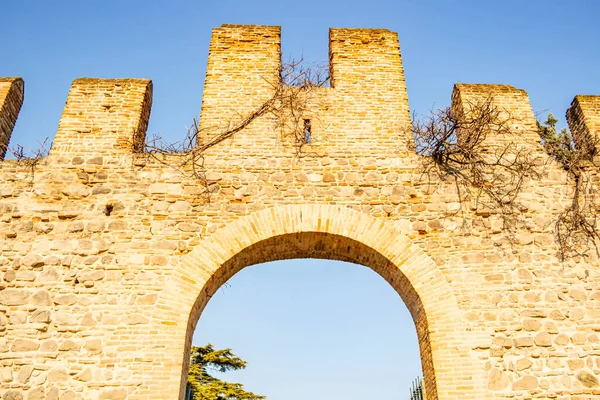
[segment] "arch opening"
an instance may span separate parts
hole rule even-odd
[[[180,399],[185,388],[192,337],[201,314],[209,301],[218,289],[237,273],[246,267],[272,261],[303,258],[344,261],[368,267],[381,276],[401,297],[412,316],[416,328],[426,389],[429,399],[438,399],[436,380],[427,316],[421,298],[410,281],[398,266],[390,259],[368,245],[341,235],[319,232],[297,232],[273,236],[246,247],[224,262],[210,276],[203,285],[190,312],[187,326],[182,373],[181,378]]]
[[[205,346],[211,344],[218,349],[229,348],[248,363],[244,370],[221,373],[211,369],[219,379],[243,384],[246,390],[266,396],[270,399],[336,399],[395,398],[407,392],[422,374],[418,340],[413,320],[403,301],[388,283],[370,268],[358,264],[332,260],[298,258],[258,264],[244,268],[218,289],[203,311],[193,335],[193,346]]]

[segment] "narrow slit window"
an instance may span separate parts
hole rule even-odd
[[[311,123],[310,119],[304,119],[304,139],[305,143],[310,143],[311,141]]]

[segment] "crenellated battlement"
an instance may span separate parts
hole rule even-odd
[[[593,151],[595,156],[600,156],[600,145],[598,141],[600,140],[600,96],[578,95],[573,100],[570,107],[567,111],[566,115],[574,139],[576,144],[579,148],[585,149],[589,146],[595,144],[596,148]]]
[[[410,137],[410,116],[397,34],[383,29],[343,29],[335,28],[330,30],[330,58],[331,88],[322,88],[312,95],[311,109],[307,110],[307,118],[312,118],[312,144],[326,146],[329,152],[357,155],[372,150],[393,155],[402,140]],[[201,116],[202,140],[209,140],[235,122],[238,117],[248,115],[271,99],[278,86],[281,64],[280,27],[225,25],[214,29],[210,47]],[[272,120],[266,118],[254,122],[246,129],[241,140],[234,141],[225,149],[231,156],[246,154],[250,143],[253,151],[268,151],[281,146],[281,138]]]
[[[489,102],[490,110],[498,110],[497,122],[506,126],[509,131],[487,135],[482,145],[489,150],[502,152],[509,146],[514,146],[517,151],[524,151],[540,160],[548,157],[542,145],[536,125],[536,120],[527,94],[524,90],[515,88],[509,85],[489,84],[455,84],[452,95],[452,108],[454,115],[463,115],[472,112],[474,108],[483,106]],[[461,129],[456,133],[461,141]]]
[[[375,153],[392,157],[412,142],[410,113],[398,38],[396,33],[383,29],[354,29],[332,28],[329,35],[330,88],[316,88],[303,117],[311,121],[313,150],[323,146],[332,155],[343,154],[360,156]],[[214,29],[210,46],[200,122],[199,143],[209,142],[254,112],[271,99],[280,82],[281,54],[281,27],[270,26],[224,25]],[[146,79],[103,79],[81,78],[73,82],[53,144],[51,156],[88,155],[118,156],[142,151],[152,103],[152,82]],[[505,85],[474,84],[456,84],[452,93],[452,106],[455,112],[464,112],[473,104],[490,99],[512,119],[520,143],[536,153],[543,154],[535,126],[535,120],[526,91]],[[209,150],[209,154],[226,151],[230,156],[242,156],[250,150],[255,154],[276,150],[291,155],[272,117],[268,113],[250,124],[225,146]],[[0,84],[0,160],[3,156],[23,100],[23,81],[19,78],[1,78]],[[577,96],[566,116],[577,140],[586,135],[597,135],[600,116],[598,96]],[[500,142],[514,138],[489,137],[487,141]]]
[[[80,78],[73,81],[53,144],[51,155],[57,157],[61,156],[90,155],[95,153],[99,155],[115,155],[142,151],[151,110],[152,98],[152,82],[147,79],[108,79]]]
[[[143,152],[152,102],[152,82],[147,79],[77,79],[72,83],[49,157],[30,163],[0,161],[0,399],[183,399],[192,334],[201,312],[215,291],[240,269],[258,263],[290,258],[328,258],[370,266],[394,288],[411,312],[417,332],[428,399],[597,398],[600,394],[600,236],[582,236],[578,226],[600,233],[597,193],[600,187],[599,169],[586,161],[577,167],[579,181],[544,152],[527,92],[507,85],[455,84],[451,97],[452,115],[468,114],[479,104],[489,102],[510,127],[510,136],[492,130],[484,137],[477,171],[467,153],[462,153],[445,169],[415,150],[398,34],[384,29],[331,29],[329,37],[330,86],[304,88],[282,84],[280,27],[223,25],[212,32],[196,152],[170,154]],[[578,147],[600,136],[600,96],[576,96],[566,115]],[[21,78],[0,78],[0,156],[2,160],[25,95]],[[300,151],[281,123],[291,111],[277,111],[277,96],[299,96],[303,102],[296,119],[311,135]],[[565,231],[577,254],[568,259],[560,258]],[[459,129],[450,131],[452,145],[469,137]],[[511,176],[523,154],[529,164]]]

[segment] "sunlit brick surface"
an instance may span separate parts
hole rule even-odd
[[[150,113],[152,82],[141,79],[78,79],[73,83],[51,153],[34,171],[11,159],[0,163],[0,398],[5,399],[174,399],[182,395],[187,355],[194,327],[209,298],[228,278],[247,265],[286,258],[309,257],[349,261],[368,266],[385,278],[404,300],[417,325],[428,399],[600,398],[600,268],[596,253],[559,262],[553,220],[569,205],[573,188],[563,170],[546,157],[543,179],[525,182],[519,201],[525,226],[510,241],[497,214],[475,212],[474,200],[461,204],[453,182],[428,181],[420,169],[420,157],[411,150],[410,116],[397,35],[382,29],[331,29],[330,36],[332,87],[317,89],[309,111],[315,139],[300,152],[277,129],[272,115],[262,116],[232,137],[205,152],[206,186],[178,164],[176,156],[153,158],[139,153]],[[201,140],[211,139],[271,97],[280,59],[279,27],[226,26],[214,30],[210,49],[201,120]],[[468,103],[492,97],[495,105],[518,117],[521,146],[545,158],[536,139],[535,122],[526,92],[504,85],[456,85],[453,108],[467,110]],[[22,81],[0,80],[0,142],[8,138],[22,99]],[[579,99],[569,117],[573,130],[597,133],[598,110]]]

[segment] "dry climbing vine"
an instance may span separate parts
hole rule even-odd
[[[580,141],[576,146],[570,131],[565,128],[557,133],[556,128],[557,120],[550,113],[544,123],[537,123],[542,142],[548,154],[552,157],[567,171],[569,179],[573,181],[574,189],[569,207],[558,216],[555,226],[555,231],[559,248],[559,258],[563,260],[576,256],[584,255],[593,247],[598,255],[599,249],[600,235],[597,216],[600,211],[600,203],[596,197],[597,187],[590,174],[593,167],[597,167],[594,160],[599,140],[588,135],[582,137]]]
[[[35,150],[28,151],[24,146],[17,144],[13,147],[7,147],[7,153],[9,157],[15,160],[18,166],[23,167],[31,174],[31,181],[33,182],[36,167],[48,156],[52,146],[52,142],[49,143],[49,139],[45,138],[38,146]]]
[[[523,207],[517,200],[527,179],[541,178],[540,163],[525,150],[521,149],[509,137],[516,135],[511,128],[513,120],[502,110],[493,105],[493,99],[489,98],[484,102],[468,105],[469,113],[460,115],[449,108],[434,111],[424,120],[414,119],[412,128],[417,152],[423,156],[422,161],[423,174],[428,177],[428,183],[451,181],[455,184],[459,199],[460,209],[455,213],[461,213],[465,204],[472,204],[471,209],[478,215],[494,214],[501,217],[504,229],[511,234],[517,226],[527,227],[520,223]],[[599,256],[600,232],[598,228],[600,208],[600,202],[596,195],[599,184],[592,173],[597,166],[598,139],[589,135],[582,137],[576,145],[570,132],[566,129],[556,132],[556,120],[550,113],[545,123],[538,122],[538,130],[546,152],[560,164],[573,182],[574,189],[569,207],[556,218],[555,225],[556,240],[559,246],[559,258],[563,260],[588,253],[593,248]],[[489,137],[502,138],[504,140],[485,140]]]
[[[540,177],[539,166],[529,153],[507,139],[515,135],[510,126],[516,121],[495,105],[491,97],[480,103],[469,104],[469,113],[459,113],[447,108],[432,111],[428,117],[422,120],[413,118],[412,132],[415,140],[416,152],[422,156],[422,169],[430,184],[450,181],[454,183],[459,199],[460,208],[452,214],[463,214],[463,228],[467,223],[464,208],[465,204],[471,204],[471,210],[478,215],[496,214],[501,218],[504,229],[511,234],[520,225],[523,207],[517,200],[527,179]],[[503,140],[488,140],[488,138],[503,138]]]
[[[273,101],[268,111],[275,118],[277,127],[283,137],[290,138],[298,155],[301,153],[303,146],[311,142],[311,120],[306,118],[317,89],[328,86],[330,81],[329,71],[326,65],[322,64],[307,65],[301,60],[292,60],[282,66],[279,81],[275,90]]]
[[[259,117],[269,115],[273,117],[282,137],[289,139],[299,155],[304,145],[311,142],[311,120],[305,118],[313,100],[313,96],[318,88],[329,86],[329,70],[322,64],[306,65],[301,58],[281,65],[278,81],[271,83],[273,90],[273,95],[252,112],[234,123],[230,123],[227,128],[215,135],[211,132],[210,139],[204,142],[198,140],[203,136],[197,119],[194,119],[192,125],[188,128],[184,139],[176,142],[168,142],[159,135],[152,135],[146,139],[143,152],[139,154],[136,162],[140,163],[139,157],[145,158],[150,157],[172,167],[202,182],[205,189],[203,194],[208,202],[211,198],[211,194],[219,189],[207,177],[207,173],[204,164],[204,155],[206,150],[232,137],[247,127]]]

